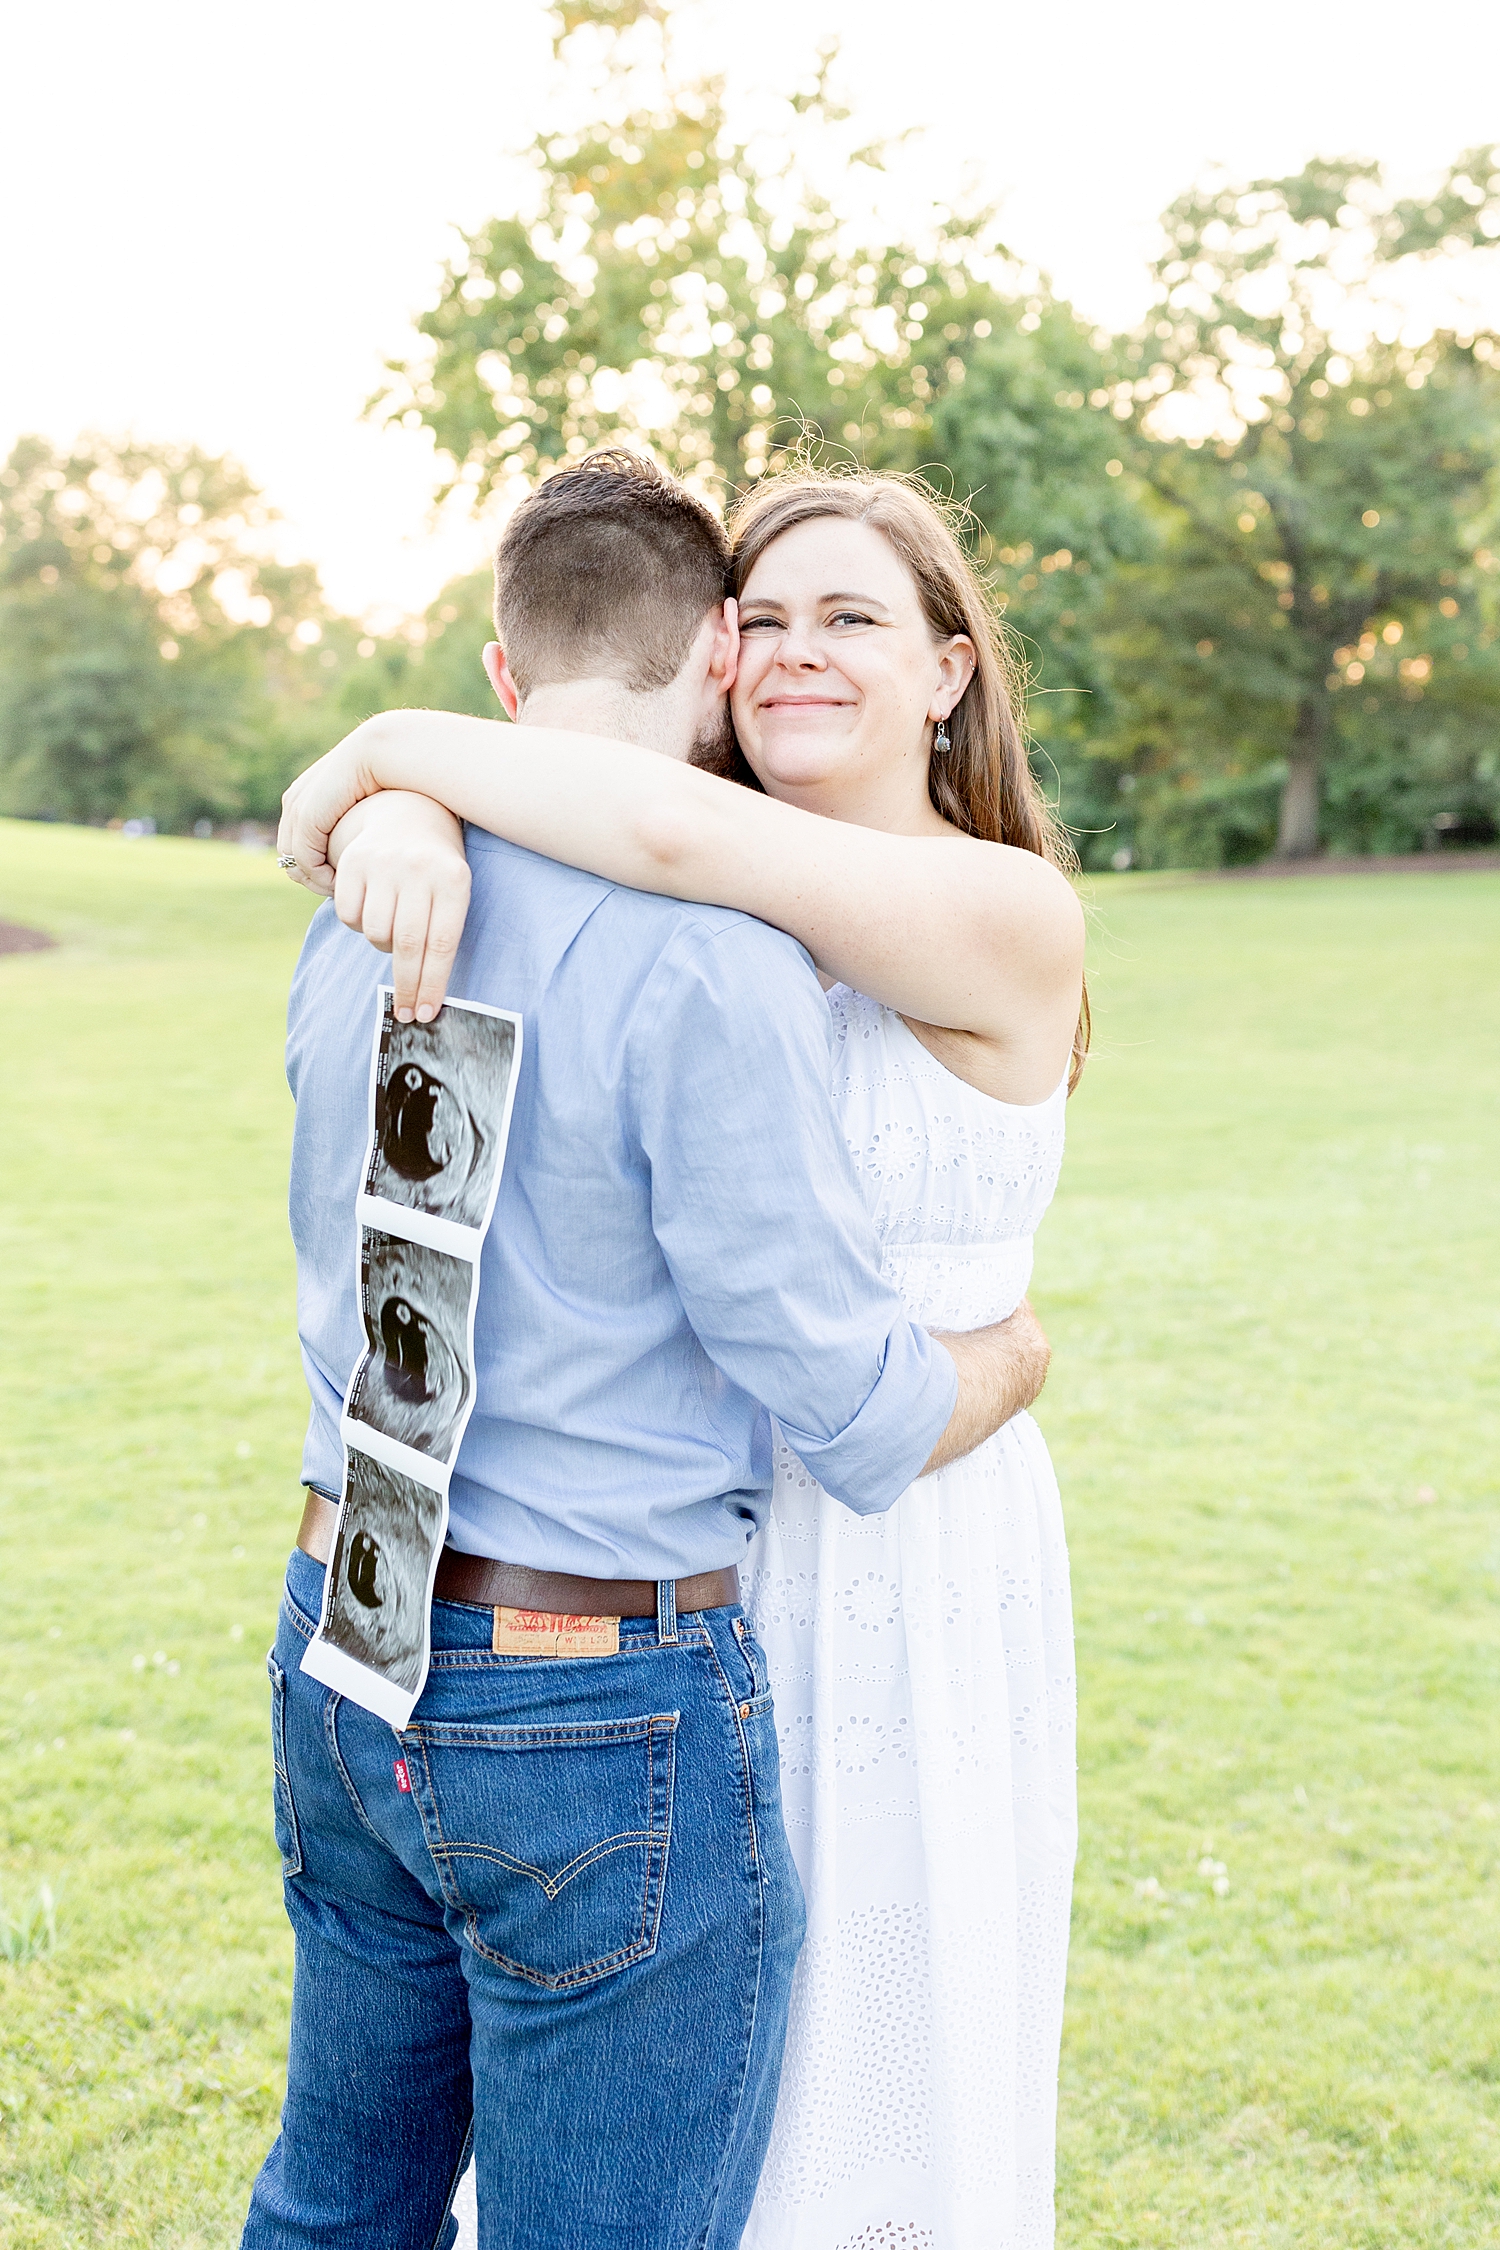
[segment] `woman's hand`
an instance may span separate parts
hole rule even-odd
[[[444,807],[417,793],[388,790],[358,802],[324,841],[337,870],[332,894],[340,920],[392,957],[395,1013],[399,1021],[429,1022],[440,1010],[467,915],[471,882],[460,822]]]
[[[284,792],[277,842],[278,861],[293,880],[325,896],[334,892],[334,868],[328,854],[329,839],[345,814],[380,787],[362,753],[365,728],[361,726],[299,775]]]

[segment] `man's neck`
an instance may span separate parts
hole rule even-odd
[[[690,755],[691,742],[671,690],[640,692],[615,679],[602,678],[554,683],[536,687],[520,706],[516,717],[521,725],[568,730],[623,741],[683,760]]]

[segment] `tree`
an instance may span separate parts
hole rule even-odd
[[[362,634],[344,653],[342,675],[334,692],[339,723],[351,728],[380,709],[434,708],[499,719],[504,715],[482,667],[482,650],[493,637],[493,574],[487,567],[449,582],[420,619],[399,631],[380,637]]]
[[[40,601],[9,601],[0,608],[0,703],[3,707],[3,784],[6,809],[96,823],[118,814],[149,812],[162,825],[239,807],[221,704],[201,672],[162,660],[157,625],[147,604],[71,585]]]
[[[930,255],[856,240],[801,158],[812,142],[842,151],[846,171],[879,168],[881,150],[856,145],[828,84],[828,60],[788,102],[779,157],[733,138],[719,81],[674,81],[668,12],[648,0],[558,0],[554,48],[578,79],[591,48],[602,64],[594,99],[607,122],[538,135],[529,152],[534,207],[528,215],[497,217],[467,237],[445,273],[437,303],[416,322],[427,348],[393,367],[377,409],[429,427],[454,469],[444,494],[465,485],[479,502],[512,479],[621,435],[637,435],[674,469],[715,492],[761,475],[805,426],[864,448],[920,420],[927,393],[914,344],[926,334],[932,290],[962,289],[978,223],[935,212]]]
[[[272,513],[239,465],[189,446],[151,446],[90,436],[63,450],[38,437],[22,437],[0,471],[0,796],[10,810],[97,821],[122,812],[150,812],[165,826],[249,808],[246,776],[276,753],[276,701],[312,661],[323,605],[311,568],[279,565],[263,551]]]
[[[1015,300],[968,285],[958,297],[934,304],[930,340],[913,349],[917,370],[926,375],[926,412],[899,447],[888,433],[875,465],[926,470],[968,502],[977,533],[975,551],[1021,645],[1033,686],[1029,712],[1043,784],[1057,797],[1085,864],[1110,855],[1116,811],[1086,746],[1115,717],[1115,690],[1103,632],[1110,586],[1122,564],[1141,564],[1152,549],[1152,531],[1132,489],[1119,477],[1119,426],[1105,410],[1103,343],[1040,286]]]
[[[668,12],[649,0],[558,0],[555,49],[576,80],[591,53],[599,67],[591,99],[601,123],[539,134],[531,148],[532,207],[476,228],[446,271],[436,304],[416,322],[424,345],[392,370],[377,410],[429,428],[448,467],[440,498],[466,488],[477,503],[605,440],[632,436],[717,500],[780,465],[794,448],[898,471],[926,469],[960,501],[971,501],[975,544],[1018,629],[1043,691],[1033,709],[1047,758],[1065,764],[1070,796],[1093,775],[1073,751],[1109,697],[1092,630],[1115,557],[1145,552],[1141,512],[1107,468],[1118,445],[1098,342],[994,241],[986,215],[933,207],[916,243],[873,239],[833,207],[803,156],[811,139],[840,147],[848,173],[879,169],[884,151],[854,144],[830,88],[831,53],[788,102],[776,148],[734,137],[719,82],[680,83],[673,75]]]
[[[1492,745],[1500,712],[1500,658],[1495,645],[1496,498],[1500,479],[1500,339],[1459,325],[1425,331],[1400,310],[1403,286],[1415,266],[1482,248],[1500,237],[1500,160],[1490,148],[1460,158],[1430,199],[1395,200],[1373,164],[1314,162],[1296,177],[1239,187],[1215,181],[1184,196],[1166,213],[1157,305],[1109,384],[1135,469],[1158,500],[1163,543],[1155,560],[1117,587],[1113,632],[1126,716],[1103,746],[1128,762],[1165,833],[1223,820],[1248,843],[1264,820],[1268,785],[1280,793],[1275,848],[1289,858],[1315,853],[1329,824],[1354,848],[1411,843],[1452,795],[1499,804]]]

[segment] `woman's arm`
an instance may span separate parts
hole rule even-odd
[[[966,838],[904,837],[827,819],[750,792],[653,751],[560,729],[499,724],[455,714],[395,711],[368,721],[288,790],[280,845],[319,886],[329,833],[353,804],[379,790],[415,791],[517,844],[634,888],[737,908],[783,928],[803,943],[820,969],[920,1021],[981,1039],[1005,1061],[1006,1099],[1028,1101],[1050,1092],[1065,1067],[1078,1011],[1083,951],[1083,914],[1066,876],[1033,853]],[[405,930],[433,930],[437,906],[407,865],[414,815],[407,799],[400,808],[366,810],[362,835],[341,854],[339,913],[371,935],[389,909],[399,985],[431,1006],[433,982],[409,956]],[[431,866],[435,848],[428,828],[419,849]]]

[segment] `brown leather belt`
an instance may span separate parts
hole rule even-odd
[[[593,1617],[642,1617],[657,1615],[656,1582],[594,1579],[518,1566],[445,1547],[438,1563],[434,1589],[435,1598],[468,1604]],[[740,1597],[738,1570],[732,1566],[676,1581],[676,1606],[679,1614],[738,1604]],[[309,1487],[297,1539],[299,1549],[324,1565],[332,1554],[339,1513],[337,1505]]]

